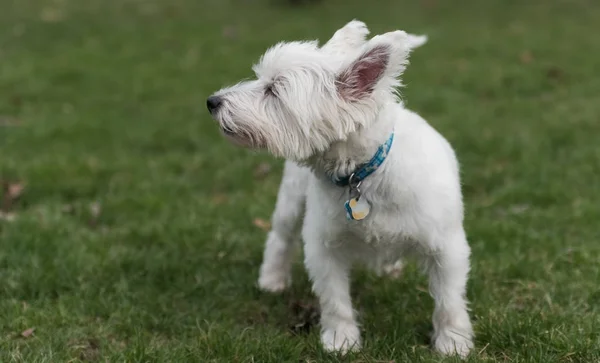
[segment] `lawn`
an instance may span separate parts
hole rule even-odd
[[[453,143],[461,162],[466,208],[466,227],[473,253],[469,292],[477,342],[470,362],[600,362],[600,25],[600,2],[589,0],[551,1],[332,0],[310,1],[268,0],[0,0],[0,176],[3,186],[0,227],[0,362],[108,361],[113,362],[429,362],[442,360],[428,348],[433,304],[427,292],[426,278],[411,264],[400,280],[382,279],[359,269],[353,276],[353,294],[366,342],[363,352],[343,358],[326,354],[319,348],[314,295],[298,256],[292,289],[278,297],[257,291],[256,280],[264,241],[281,174],[282,160],[234,147],[221,138],[204,105],[207,95],[222,86],[252,75],[250,67],[267,47],[281,40],[326,38],[353,17],[367,22],[374,34],[399,28],[429,35],[430,43],[415,52],[404,78],[403,96],[408,106],[424,116]]]

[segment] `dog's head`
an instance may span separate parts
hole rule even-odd
[[[336,32],[326,44],[319,48],[317,41],[279,43],[267,51],[253,68],[257,78],[218,91],[207,99],[207,106],[212,115],[219,123],[223,134],[229,139],[242,146],[267,149],[274,155],[297,161],[305,160],[316,153],[324,151],[334,142],[345,139],[347,135],[372,122],[383,104],[395,101],[395,90],[400,84],[398,79],[407,64],[410,50],[425,43],[426,38],[410,35],[402,31],[395,31],[376,36],[367,41],[368,31],[364,23],[352,21]]]

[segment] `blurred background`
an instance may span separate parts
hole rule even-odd
[[[589,0],[553,1],[329,0],[0,0],[0,283],[0,362],[124,361],[215,362],[312,362],[335,361],[373,362],[440,361],[428,348],[432,305],[425,278],[411,264],[399,280],[380,279],[359,268],[353,279],[354,304],[360,315],[366,346],[362,353],[342,359],[321,353],[318,343],[318,311],[298,255],[292,289],[279,297],[258,292],[255,282],[281,174],[282,161],[235,147],[223,140],[205,108],[205,98],[219,88],[253,76],[251,66],[268,47],[281,40],[318,39],[323,42],[352,18],[367,22],[372,34],[398,29],[429,36],[429,42],[412,54],[402,93],[407,106],[421,114],[455,146],[461,165],[467,214],[466,227],[474,254],[469,294],[477,339],[471,361],[591,362],[600,360],[600,179],[600,36],[600,2]]]

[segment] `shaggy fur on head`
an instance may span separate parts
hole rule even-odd
[[[257,78],[218,91],[207,100],[208,108],[226,137],[237,144],[256,149],[265,149],[274,155],[287,159],[260,271],[259,284],[261,289],[274,292],[284,290],[291,282],[290,268],[295,242],[301,236],[304,243],[305,264],[321,307],[321,342],[326,350],[344,352],[361,347],[361,338],[349,292],[349,272],[353,264],[362,263],[383,274],[398,276],[403,265],[402,257],[415,256],[429,276],[431,296],[435,299],[433,346],[439,353],[466,356],[472,347],[473,334],[465,297],[470,251],[463,226],[463,208],[457,160],[451,145],[422,118],[404,107],[396,93],[411,50],[424,44],[428,38],[397,30],[367,39],[369,32],[364,22],[352,21],[336,32],[328,42],[320,47],[317,41],[279,43],[268,50],[253,68]],[[365,220],[347,220],[344,205],[350,191],[333,183],[332,178],[347,177],[370,159],[393,132],[394,140],[383,164],[361,183],[361,196],[371,207]]]
[[[375,37],[368,42],[358,36],[346,47],[336,45],[335,39],[319,49],[318,41],[280,43],[270,48],[253,68],[256,75],[256,80],[244,82],[217,92],[215,96],[221,97],[226,106],[219,110],[217,115],[227,135],[243,145],[265,148],[275,155],[296,161],[304,161],[317,153],[325,151],[333,142],[346,139],[349,134],[370,125],[376,119],[379,109],[385,104],[394,101],[394,91],[399,85],[398,76],[404,71],[411,46],[408,35],[402,30]]]

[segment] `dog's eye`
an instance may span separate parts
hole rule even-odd
[[[273,85],[268,85],[265,89],[265,95],[268,96],[273,96],[275,97],[276,95],[273,89]]]

